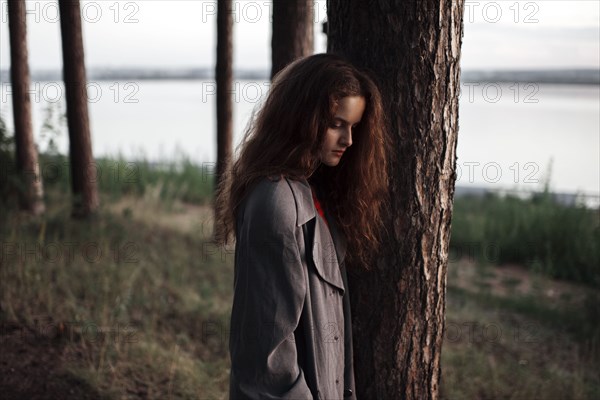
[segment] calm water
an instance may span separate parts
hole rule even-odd
[[[459,185],[501,188],[539,189],[552,161],[550,185],[553,190],[569,192],[581,191],[592,194],[600,193],[600,86],[556,85],[542,84],[471,84],[462,86],[460,102],[458,150]],[[115,155],[119,153],[129,158],[143,156],[156,161],[176,159],[179,154],[186,154],[198,162],[214,162],[216,157],[215,127],[215,85],[209,81],[140,81],[135,83],[119,82],[91,83],[88,92],[91,100],[90,113],[94,151],[96,155]],[[238,143],[252,111],[268,90],[268,82],[250,81],[237,81],[234,88],[234,144]],[[31,89],[37,91],[34,97],[34,125],[36,137],[44,150],[45,144],[40,135],[46,108],[49,103],[63,105],[62,86],[56,83],[39,83]],[[3,82],[0,110],[10,129],[13,130],[10,88]],[[68,148],[66,128],[58,141],[58,148],[65,153]]]

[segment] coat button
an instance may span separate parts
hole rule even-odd
[[[353,391],[350,389],[345,389],[344,393],[344,397],[350,397],[352,395]]]
[[[335,382],[337,384],[339,384],[339,379],[336,379]]]
[[[338,340],[338,336],[335,336],[334,339],[335,340],[337,341]]]

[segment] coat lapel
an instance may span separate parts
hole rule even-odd
[[[298,215],[297,226],[302,226],[314,218],[316,220],[307,226],[311,228],[309,232],[314,231],[312,245],[312,257],[318,273],[326,281],[342,290],[344,293],[345,288],[340,271],[340,266],[343,262],[346,250],[346,242],[343,236],[335,224],[332,217],[325,212],[325,216],[329,225],[329,229],[325,222],[317,212],[312,199],[312,194],[310,186],[306,179],[298,180],[287,179],[296,200],[297,214]]]
[[[347,243],[343,234],[342,235],[333,218],[325,210],[325,215],[330,228],[331,235],[334,242],[338,260],[340,265],[344,262],[344,258],[346,253]]]

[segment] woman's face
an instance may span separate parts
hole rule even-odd
[[[321,162],[329,166],[336,166],[339,162],[344,152],[352,143],[352,132],[361,119],[366,105],[364,96],[348,96],[339,100],[338,104],[334,111],[334,117],[332,125],[326,131],[324,141],[321,149],[320,158]]]

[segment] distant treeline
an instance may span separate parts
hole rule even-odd
[[[549,69],[545,70],[462,70],[461,82],[511,82],[577,84],[600,84],[600,69]],[[214,79],[214,69],[210,68],[149,69],[145,68],[121,68],[117,69],[99,68],[88,68],[88,80],[93,81],[138,80],[195,80]],[[32,77],[33,81],[57,81],[62,79],[62,72],[58,70],[32,70]],[[234,70],[235,79],[254,79],[269,80],[269,70]],[[0,82],[10,83],[10,75],[8,70],[1,70],[0,75]]]

